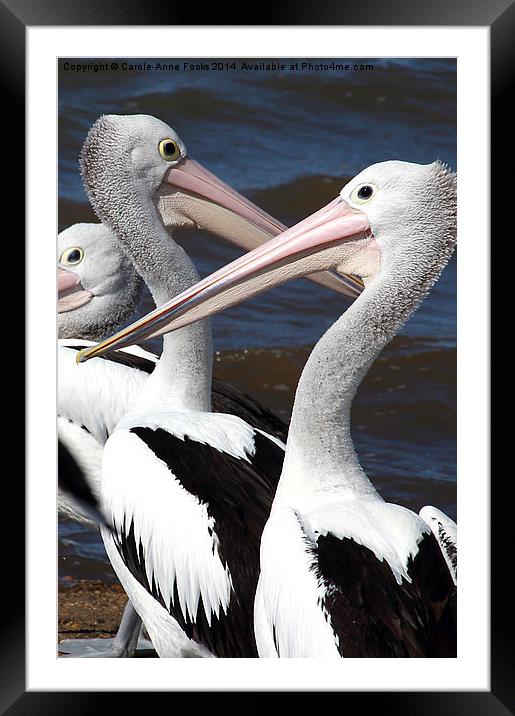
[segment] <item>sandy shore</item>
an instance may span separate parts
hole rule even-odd
[[[58,621],[58,643],[65,639],[90,638],[111,638],[116,634],[127,600],[126,596],[121,586],[117,584],[106,584],[100,581],[79,580],[71,582],[69,586],[65,584],[61,584],[58,589],[59,616]]]

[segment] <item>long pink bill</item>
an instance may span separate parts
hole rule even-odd
[[[365,214],[337,198],[325,207],[281,234],[215,272],[121,331],[97,345],[79,352],[76,361],[81,362],[107,351],[128,346],[149,338],[168,333],[179,328],[207,317],[258,294],[262,291],[299,276],[279,275],[272,284],[266,282],[266,275],[276,267],[290,263],[300,258],[312,255],[334,245],[366,236],[370,230],[368,219]],[[258,276],[262,281],[253,281]],[[308,266],[303,273],[310,272]],[[247,286],[252,281],[252,287]]]
[[[186,156],[177,166],[170,169],[165,177],[164,182],[179,189],[184,189],[212,201],[245,218],[268,234],[274,236],[284,231],[287,227],[244,197],[196,161]]]
[[[170,169],[164,177],[163,183],[180,190],[185,190],[214,203],[249,221],[264,232],[263,242],[269,237],[274,237],[285,231],[287,227],[236,191],[203,166],[191,158],[187,157],[178,164]],[[337,292],[352,298],[359,296],[364,286],[354,277],[339,274],[335,271],[329,270],[306,277],[315,282]],[[247,250],[255,247],[258,241],[254,241],[251,245],[235,240],[236,245]]]

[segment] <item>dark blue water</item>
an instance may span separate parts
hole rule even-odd
[[[62,60],[59,75],[59,228],[84,220],[94,220],[80,181],[77,158],[87,130],[101,113],[143,113],[155,115],[173,126],[187,144],[189,154],[288,225],[296,222],[334,198],[348,179],[371,163],[392,159],[427,163],[439,158],[456,170],[456,62],[443,59],[359,59],[374,66],[373,71],[281,72],[64,72]],[[427,299],[372,368],[356,398],[353,415],[355,441],[365,469],[385,496],[417,509],[430,501],[455,516],[456,358],[456,261],[454,257]],[[286,417],[291,408],[296,382],[310,348],[349,304],[343,298],[304,281],[296,281],[224,313],[213,320],[215,348],[222,352],[214,366],[220,377],[252,393]],[[239,255],[237,250],[207,235],[196,232],[177,235],[203,276]],[[101,559],[98,539],[63,521],[61,555],[77,573],[90,572],[89,557]],[[147,296],[140,310],[152,307]],[[340,59],[334,62],[355,64],[353,60]]]

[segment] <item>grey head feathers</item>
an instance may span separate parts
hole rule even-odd
[[[158,119],[145,115],[103,115],[94,123],[87,136],[81,152],[80,163],[84,185],[97,216],[111,228],[120,244],[149,288],[157,305],[198,280],[193,264],[167,232],[156,206],[156,193],[166,172],[186,155],[186,148],[174,130]],[[180,156],[174,161],[165,161],[160,155],[158,147],[164,138],[172,139],[180,148]]]
[[[102,115],[93,125],[89,131],[82,148],[80,158],[81,177],[94,209],[101,220],[111,225],[116,225],[117,232],[122,232],[130,217],[123,214],[120,199],[124,197],[130,198],[132,203],[138,197],[142,205],[150,204],[167,170],[176,164],[187,155],[186,147],[175,131],[159,119],[145,115]],[[180,148],[181,153],[176,161],[170,162],[164,160],[159,156],[158,145],[165,138],[172,138]],[[134,211],[134,205],[130,208]]]

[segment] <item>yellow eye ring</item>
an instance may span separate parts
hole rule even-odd
[[[176,141],[170,138],[166,138],[161,140],[159,144],[159,151],[161,158],[167,161],[173,161],[178,159],[181,155],[181,151]]]
[[[354,203],[363,204],[368,202],[373,199],[377,192],[377,186],[370,183],[358,185],[352,192],[350,198]]]
[[[83,260],[84,256],[84,252],[82,248],[78,247],[71,247],[62,252],[59,262],[63,265],[70,266],[74,266],[78,264]]]

